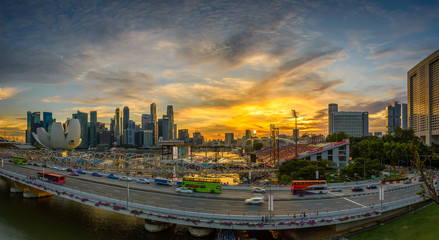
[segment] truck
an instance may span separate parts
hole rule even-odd
[[[172,181],[167,179],[157,178],[153,180],[155,181],[154,182],[159,185],[163,185],[172,186]]]

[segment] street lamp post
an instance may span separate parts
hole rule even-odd
[[[292,117],[295,118],[295,132],[296,130],[295,135],[295,159],[297,159],[298,155],[298,148],[297,143],[298,145],[298,138],[297,140],[298,136],[297,123],[297,115],[295,110],[292,110]]]

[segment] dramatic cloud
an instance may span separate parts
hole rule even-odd
[[[4,87],[5,88],[0,88],[0,100],[3,100],[14,97],[16,94],[20,92],[20,90],[16,88]]]
[[[400,3],[396,9],[392,4],[370,1],[263,1],[147,1],[135,0],[131,1],[5,1],[0,9],[0,100],[0,111],[4,112],[4,129],[28,111],[51,111],[59,119],[65,119],[78,110],[85,111],[98,110],[99,121],[109,123],[116,107],[130,106],[132,119],[139,123],[141,114],[149,112],[149,103],[156,102],[160,116],[168,105],[174,105],[177,127],[201,131],[204,135],[217,137],[225,132],[243,133],[246,129],[256,129],[261,136],[268,131],[270,124],[275,124],[289,135],[292,131],[291,108],[299,112],[301,132],[320,133],[327,134],[327,104],[334,101],[344,110],[367,111],[371,114],[371,131],[384,130],[382,109],[394,100],[406,102],[406,72],[438,47],[439,39],[437,23],[438,4],[422,5],[415,3]]]

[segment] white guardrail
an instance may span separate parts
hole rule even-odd
[[[385,212],[415,204],[423,201],[421,197],[415,196],[408,198],[373,206],[327,212],[295,215],[290,214],[286,215],[278,215],[269,217],[257,215],[233,215],[206,213],[163,208],[123,201],[80,191],[35,179],[31,179],[23,175],[2,169],[0,169],[0,175],[10,179],[41,190],[52,193],[61,197],[92,206],[124,214],[151,220],[199,227],[247,230],[291,229],[296,228],[303,228],[339,224],[347,222],[362,220],[378,216]]]

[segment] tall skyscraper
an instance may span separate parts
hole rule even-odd
[[[115,113],[115,118],[114,116],[115,121],[114,128],[114,137],[116,141],[116,145],[120,146],[122,143],[122,123],[122,118],[121,113],[119,108],[116,108]]]
[[[329,130],[330,130],[329,134],[332,134],[340,132],[344,132],[350,136],[356,137],[369,136],[369,125],[368,112],[352,112],[338,111],[338,104],[329,104],[328,109],[329,116],[328,120]]]
[[[150,106],[150,112],[154,127],[154,131],[153,129],[154,135],[154,145],[157,145],[158,141],[159,134],[158,129],[157,115],[156,108],[156,104],[154,103],[153,102]]]
[[[114,132],[115,130],[115,120],[116,119],[112,118],[110,120],[110,131]]]
[[[49,132],[49,128],[52,124],[53,122],[52,113],[50,112],[43,112],[43,128],[48,132]]]
[[[386,108],[386,134],[393,133],[396,127],[399,127],[403,129],[407,129],[407,104],[401,104],[397,102],[394,101],[391,105],[387,105]],[[405,127],[403,123],[403,122],[405,121]]]
[[[86,113],[81,112],[78,110],[76,114],[72,114],[72,118],[74,118],[78,119],[80,123],[81,135],[82,142],[81,143],[77,148],[84,148],[82,149],[88,148],[89,144],[88,133],[88,114]]]
[[[168,132],[169,130],[169,136],[171,140],[173,139],[174,135],[174,114],[173,105],[168,105],[167,108],[167,116],[169,119],[169,127]]]
[[[31,138],[32,133],[31,135],[32,129],[32,114],[29,110],[27,113],[27,121],[26,138],[26,143],[30,144],[31,143],[31,139],[32,137]]]
[[[90,111],[90,119],[89,134],[90,146],[95,147],[97,146],[98,140],[97,134],[99,126],[98,127],[97,116],[97,112],[95,111]]]
[[[329,129],[329,133],[330,135],[334,133],[333,129],[332,118],[332,112],[338,112],[338,104],[332,103],[328,105],[328,113]]]
[[[166,141],[171,140],[170,136],[169,125],[170,127],[169,121],[170,121],[166,114],[165,114],[161,120],[160,118],[158,122],[159,132],[159,139],[161,136],[162,140]]]
[[[401,118],[401,122],[402,126],[400,127],[404,130],[407,130],[408,128],[408,117],[407,104],[405,103],[402,104]]]
[[[122,123],[123,121],[122,130],[122,144],[128,144],[128,136],[125,134],[127,129],[128,129],[129,115],[129,107],[127,106],[126,105],[123,109],[123,116]]]
[[[152,118],[150,114],[142,114],[141,121],[141,126],[142,130],[154,130],[152,129],[148,129],[148,124],[151,123],[152,123],[152,119],[150,118]]]
[[[42,127],[41,118],[40,112],[33,112],[35,113],[31,113],[31,134],[32,132],[36,133],[36,129],[40,127]],[[31,143],[32,145],[35,144],[36,141],[32,134],[31,135]]]
[[[234,140],[234,133],[225,133],[225,145],[229,146],[232,145],[232,144]]]
[[[413,129],[416,135],[421,138],[424,143],[431,145],[432,142],[439,143],[439,49],[438,49],[407,72],[408,120],[409,128]]]
[[[128,121],[130,120],[129,117],[129,107],[127,106],[126,105],[123,109],[123,129],[127,129],[128,127]]]

